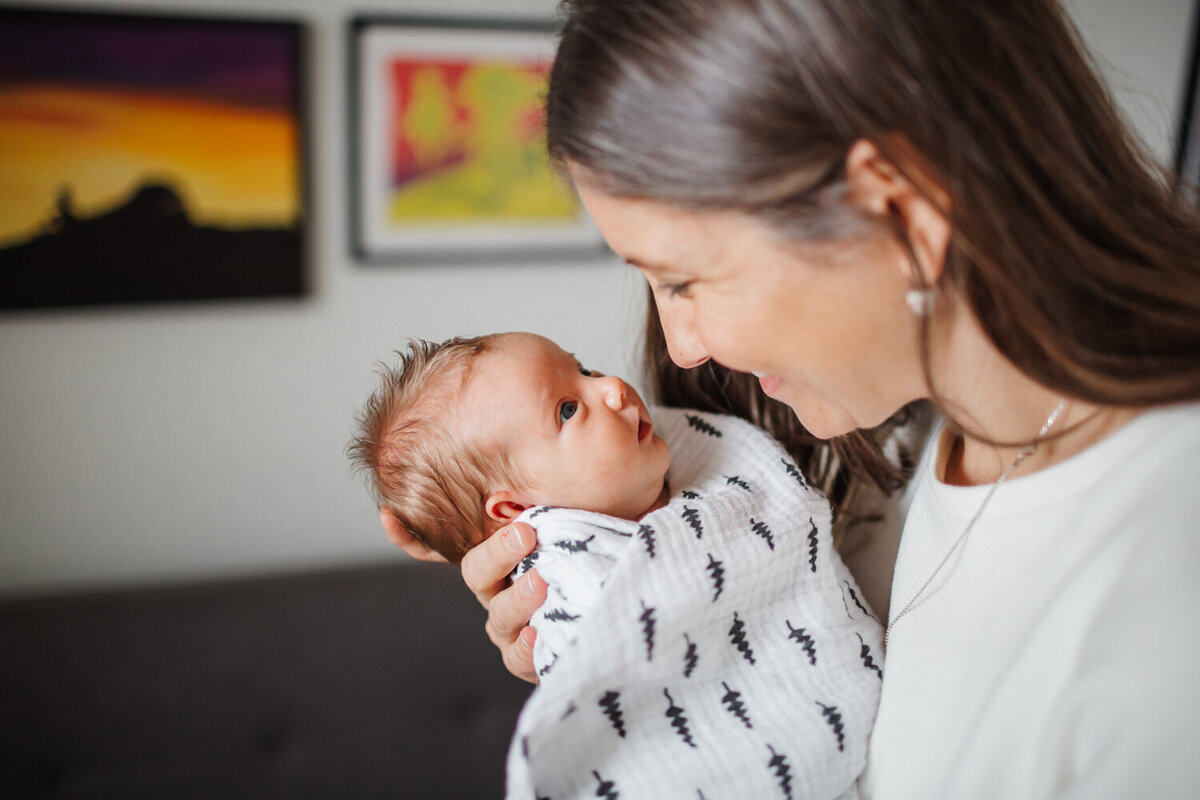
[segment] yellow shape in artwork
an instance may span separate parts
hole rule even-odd
[[[395,188],[390,208],[393,224],[404,226],[433,222],[449,223],[532,222],[546,224],[574,222],[578,210],[573,196],[549,167],[541,123],[540,95],[544,87],[544,73],[504,63],[480,63],[472,65],[459,83],[454,94],[434,70],[424,71],[413,82],[413,96],[401,127],[420,165],[437,164],[457,152],[459,159],[427,171]],[[456,102],[468,109],[465,122],[455,111]]]

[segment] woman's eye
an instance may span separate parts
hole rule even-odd
[[[575,415],[578,409],[578,403],[574,401],[564,401],[559,408],[559,420],[560,424],[568,420]]]
[[[690,292],[691,282],[682,282],[680,283],[663,285],[662,289],[667,292],[670,297],[676,297],[687,298]]]
[[[594,373],[592,371],[586,368],[579,364],[578,369],[580,374],[587,377],[591,377]]]

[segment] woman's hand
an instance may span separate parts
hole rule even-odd
[[[463,579],[489,613],[485,628],[491,640],[500,650],[506,668],[517,677],[533,683],[538,682],[531,653],[537,631],[526,623],[545,600],[548,586],[533,569],[510,585],[508,577],[519,561],[531,551],[536,543],[536,535],[532,527],[523,523],[515,523],[500,530],[468,552],[461,562]]]
[[[466,554],[461,564],[464,581],[489,613],[485,628],[490,638],[500,651],[506,668],[517,677],[533,683],[538,682],[531,653],[537,630],[527,625],[532,614],[546,599],[546,584],[533,569],[510,586],[508,577],[519,561],[531,551],[536,543],[536,536],[532,527],[523,523],[516,523],[498,531]],[[414,539],[388,508],[380,508],[380,517],[388,539],[417,560],[446,562],[445,558]]]

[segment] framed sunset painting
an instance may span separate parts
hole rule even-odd
[[[602,241],[570,186],[551,169],[546,151],[542,107],[555,41],[550,22],[411,18],[356,18],[350,22],[351,121],[351,240],[357,257],[368,262],[411,263],[453,260],[514,260],[602,250]]]
[[[0,309],[299,296],[304,290],[305,197],[301,95],[301,27],[295,23],[232,18],[155,16],[0,8]]]

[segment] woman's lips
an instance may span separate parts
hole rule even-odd
[[[639,420],[637,435],[638,442],[644,441],[648,437],[649,437],[652,431],[652,424],[647,420]]]
[[[782,386],[782,382],[779,377],[772,375],[760,375],[759,380],[760,386],[766,395],[771,396]]]

